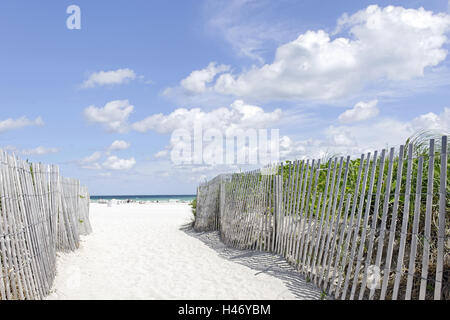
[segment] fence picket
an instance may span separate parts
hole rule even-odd
[[[437,250],[436,275],[434,298],[436,300],[440,300],[441,296],[442,282],[444,266],[444,245],[446,228],[446,210],[448,209],[446,206],[446,197],[447,175],[447,136],[443,136],[441,143],[440,175],[439,203],[439,219],[438,217],[439,225],[438,229]]]
[[[425,300],[427,280],[428,270],[429,264],[430,246],[431,226],[431,222],[433,194],[434,163],[434,157],[435,143],[434,139],[430,139],[429,155],[429,159],[427,181],[426,207],[425,220],[425,224],[423,242],[422,269],[421,280],[420,287],[419,300]]]

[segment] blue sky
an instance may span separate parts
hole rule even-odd
[[[210,166],[174,166],[169,157],[171,132],[178,127],[189,129],[195,121],[218,128],[237,127],[280,128],[281,158],[319,157],[328,152],[355,154],[402,143],[407,136],[420,129],[450,132],[450,63],[447,52],[450,27],[450,6],[448,0],[408,1],[280,1],[256,0],[206,1],[38,1],[7,0],[0,3],[0,147],[32,161],[59,164],[64,175],[78,178],[89,187],[92,194],[194,194],[197,182],[225,170],[239,170],[239,165],[226,168]],[[66,7],[74,4],[81,8],[81,30],[68,30]]]

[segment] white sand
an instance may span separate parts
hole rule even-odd
[[[49,299],[297,299],[302,298],[317,299],[321,293],[305,285],[305,294],[298,294],[298,286],[304,286],[297,278],[294,282],[282,277],[270,275],[270,272],[260,272],[241,263],[228,259],[196,237],[179,228],[191,220],[191,208],[186,204],[166,204],[122,204],[109,207],[103,204],[91,204],[90,218],[94,232],[90,235],[83,237],[78,251],[66,254],[59,253],[57,268],[58,273]],[[261,270],[266,267],[262,265]]]

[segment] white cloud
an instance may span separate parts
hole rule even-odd
[[[340,115],[337,119],[342,123],[348,123],[357,122],[369,119],[374,117],[379,114],[379,110],[377,107],[378,100],[373,100],[365,102],[362,101],[357,103],[352,109],[347,110]]]
[[[84,116],[89,122],[102,124],[108,131],[114,132],[123,133],[127,131],[127,122],[130,114],[133,112],[134,106],[129,104],[128,100],[116,100],[107,103],[103,108],[98,108],[94,106],[90,106],[84,110]]]
[[[237,100],[231,104],[229,108],[223,107],[207,112],[203,111],[199,108],[188,109],[180,108],[167,115],[160,114],[156,114],[139,121],[132,124],[133,129],[140,132],[153,131],[164,134],[172,133],[176,129],[184,128],[190,130],[196,125],[201,125],[203,129],[213,128],[218,129],[223,131],[228,130],[252,128],[265,128],[269,127],[281,119],[282,112],[279,108],[269,113],[260,107],[247,104],[241,100]]]
[[[412,125],[415,130],[432,130],[445,133],[450,133],[450,108],[444,108],[444,111],[438,115],[432,112],[427,113],[419,116],[412,121]]]
[[[156,153],[155,153],[154,157],[158,159],[167,157],[169,155],[169,151],[167,150],[162,150],[160,151]]]
[[[181,86],[186,90],[190,92],[197,93],[203,93],[206,89],[206,84],[212,82],[216,76],[216,75],[224,72],[229,71],[230,67],[225,65],[219,65],[217,66],[215,62],[211,62],[206,68],[199,70],[192,71],[190,75],[186,78],[181,81]]]
[[[33,149],[29,149],[23,150],[20,152],[24,155],[41,155],[57,153],[60,151],[56,148],[48,148],[41,146],[40,146]]]
[[[81,167],[85,169],[98,170],[104,169],[123,170],[133,167],[136,162],[134,158],[128,160],[119,158],[111,154],[111,152],[120,150],[124,150],[130,147],[130,143],[122,140],[115,140],[110,146],[104,149],[104,151],[97,151],[88,156],[84,158],[78,162]],[[107,157],[103,163],[99,160],[103,157]]]
[[[328,125],[323,130],[319,131],[315,138],[302,139],[301,137],[287,136],[288,135],[280,136],[279,144],[280,160],[307,159],[317,159],[332,155],[337,155],[358,157],[363,153],[378,151],[405,143],[406,139],[416,132],[422,130],[432,130],[444,134],[450,134],[450,108],[444,108],[442,112],[438,113],[430,112],[405,121],[386,117],[379,117],[374,121],[361,123],[355,122],[342,125]],[[231,166],[200,166],[198,167],[188,166],[184,169],[193,172],[199,172],[214,171],[214,173],[224,172],[228,170],[236,171],[238,169]],[[185,143],[182,141],[172,141],[170,147],[174,147],[179,143]],[[161,153],[161,157],[169,155],[163,150]],[[246,145],[243,150],[239,150],[239,152],[244,152],[248,149]],[[208,151],[202,155],[208,157]],[[213,153],[215,150],[208,150]]]
[[[278,47],[273,62],[259,67],[255,66],[241,74],[223,73],[209,87],[217,93],[259,100],[295,100],[299,99],[318,100],[330,100],[348,97],[361,92],[365,87],[392,84],[424,77],[426,69],[437,65],[446,59],[447,51],[443,47],[447,40],[446,34],[450,31],[450,16],[444,13],[434,14],[423,9],[407,9],[400,7],[388,6],[383,8],[373,5],[350,16],[345,14],[337,22],[337,32],[344,32],[348,36],[335,37],[322,30],[308,31],[300,35],[294,40]]]
[[[127,83],[127,82],[136,78],[136,73],[132,70],[127,68],[125,69],[120,69],[113,71],[101,71],[92,73],[87,80],[83,83],[82,88],[91,88],[97,86],[120,84]]]
[[[85,163],[91,163],[97,161],[101,158],[102,154],[102,153],[98,151],[96,152],[95,152],[89,156],[82,159],[82,162]]]
[[[161,134],[170,134],[179,129],[183,129],[192,134],[195,127],[203,130],[203,137],[205,141],[203,145],[202,156],[204,161],[210,164],[215,163],[221,163],[217,157],[222,154],[222,144],[216,141],[210,134],[216,134],[223,138],[240,133],[245,134],[245,130],[250,129],[268,129],[280,124],[283,114],[280,108],[272,111],[266,111],[258,106],[247,104],[241,100],[236,100],[228,107],[219,108],[209,111],[204,111],[199,108],[189,109],[180,108],[167,115],[161,114],[155,114],[131,125],[133,129],[140,132],[154,131]],[[155,158],[159,159],[168,157],[173,150],[191,150],[191,141],[186,141],[176,136],[172,136],[168,146],[154,154]],[[241,149],[235,151],[239,154],[249,153],[249,147],[246,143]],[[183,161],[188,162],[192,160],[190,154],[183,155]],[[213,133],[210,129],[218,130]]]
[[[362,153],[372,152],[376,150],[381,151],[381,149],[399,145],[405,143],[406,139],[416,132],[423,130],[431,130],[443,134],[450,134],[450,108],[445,108],[439,115],[432,112],[420,115],[409,121],[405,121],[389,118],[380,118],[373,122],[365,123],[357,123],[349,125],[341,125],[337,126],[331,125],[324,129],[322,133],[322,138],[305,140],[286,140],[288,142],[284,148],[280,148],[282,156],[292,159],[297,158],[301,159],[308,158],[320,158],[327,154],[336,154],[358,156]]]
[[[102,152],[98,151],[95,152],[79,161],[79,164],[81,168],[93,170],[99,170],[101,169],[101,165],[98,162],[102,156]]]
[[[107,158],[107,160],[103,163],[103,167],[108,169],[117,170],[127,170],[132,168],[136,163],[135,159],[133,157],[129,159],[121,159],[116,156],[111,156]]]
[[[26,117],[20,117],[22,118],[14,119],[10,118],[5,120],[0,121],[0,133],[29,126],[42,126],[45,124],[44,123],[41,117],[36,118],[35,120],[31,120]]]
[[[108,151],[112,151],[123,150],[127,149],[130,147],[130,143],[127,142],[122,140],[115,140],[108,149]]]

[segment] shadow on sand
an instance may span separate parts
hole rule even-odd
[[[220,239],[218,231],[204,232],[195,232],[190,224],[185,224],[179,228],[190,236],[198,239],[217,252],[220,257],[246,266],[256,271],[254,275],[257,276],[260,274],[265,273],[275,277],[283,281],[290,292],[296,296],[299,300],[319,300],[324,298],[320,290],[314,284],[307,282],[303,275],[302,275],[281,256],[272,253],[256,251],[243,250],[227,247]]]

